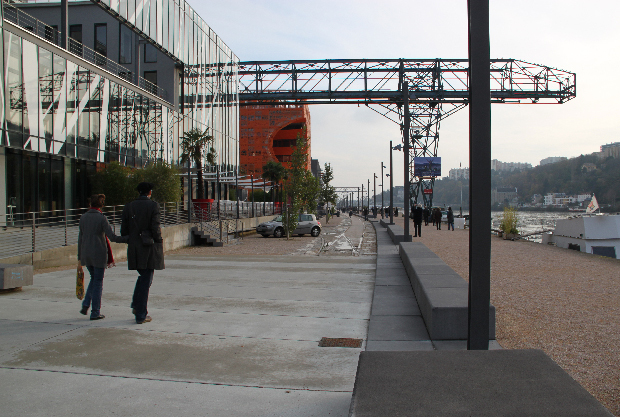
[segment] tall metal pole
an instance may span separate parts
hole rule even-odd
[[[187,178],[188,188],[188,223],[191,223],[192,195],[191,173],[191,160],[192,159],[188,158],[188,174]]]
[[[489,78],[490,72],[489,5],[489,0],[468,0],[469,36],[469,76],[470,80],[469,97],[469,114],[470,130],[469,134],[470,158],[470,185],[469,190],[470,200],[469,267],[468,328],[468,350],[487,350],[489,337],[490,273],[491,259],[491,111]]]
[[[369,197],[370,189],[370,181],[368,178],[367,195],[367,205],[369,212],[370,210],[370,195]]]
[[[384,195],[383,197],[384,192],[384,188],[383,184],[384,172],[383,173],[384,166],[382,161],[381,163],[381,189],[382,193],[381,197],[382,215],[382,220],[384,217],[383,211],[384,205]]]
[[[374,192],[373,199],[373,203],[376,213],[377,208],[376,201],[376,180],[377,178],[376,173],[373,173],[373,194]]]
[[[393,201],[393,163],[392,154],[393,150],[392,145],[392,141],[390,141],[390,224],[394,224],[393,219],[394,204]]]
[[[237,215],[237,219],[241,218],[240,217],[239,208],[239,193],[238,180],[239,168],[237,165],[237,170],[235,180],[235,189],[237,208],[236,206]]]
[[[360,208],[361,210],[360,203],[360,189],[358,186],[357,193],[357,203],[358,213],[360,213]]]
[[[252,197],[251,201],[252,205],[252,218],[256,217],[255,216],[254,199],[254,187],[253,174],[251,174],[251,187]]]
[[[403,111],[404,115],[403,128],[404,158],[404,239],[405,242],[411,242],[412,238],[410,234],[409,221],[410,223],[409,214],[410,174],[409,151],[410,136],[409,132],[410,126],[409,97],[408,86],[408,82],[403,82],[402,86],[403,90]]]

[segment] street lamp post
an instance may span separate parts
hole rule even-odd
[[[367,184],[368,182],[367,191],[367,205],[369,211],[370,209],[370,200],[369,196],[370,188],[370,181],[368,178]]]
[[[404,242],[411,242],[412,238],[410,234],[409,225],[409,212],[410,176],[409,178],[410,170],[409,153],[410,133],[409,135],[410,127],[409,99],[408,82],[402,82],[403,106],[403,111],[404,115],[403,126],[404,160]]]
[[[382,208],[382,220],[384,217],[384,210],[383,212],[384,206],[384,195],[383,197],[384,191],[384,187],[383,182],[384,176],[383,169],[386,168],[383,164],[383,162],[381,162],[381,188],[382,194],[381,198]]]
[[[377,207],[376,200],[376,180],[377,178],[376,173],[373,173],[373,194],[374,192],[373,198],[373,202],[375,213],[377,212],[377,210],[376,205]],[[374,215],[376,216],[376,214]]]
[[[393,199],[393,164],[392,153],[393,149],[392,145],[392,141],[390,141],[390,175],[389,173],[390,179],[390,224],[394,224],[393,219],[394,206]]]

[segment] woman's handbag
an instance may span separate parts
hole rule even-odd
[[[79,300],[83,300],[85,294],[84,285],[84,273],[82,265],[79,262],[77,267],[76,282],[76,296]]]

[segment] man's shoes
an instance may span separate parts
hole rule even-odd
[[[138,324],[142,324],[147,322],[151,322],[152,320],[152,318],[151,317],[147,315],[144,319],[140,320],[137,319],[136,322]]]
[[[85,315],[87,315],[89,308],[90,307],[82,307],[80,311],[80,314]]]
[[[132,314],[135,315],[137,314],[137,310],[134,308],[132,308]]]
[[[104,319],[105,317],[104,315],[100,314],[100,315],[95,317],[91,317],[90,320],[97,320]]]

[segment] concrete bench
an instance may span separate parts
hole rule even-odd
[[[16,264],[0,264],[0,289],[6,289],[19,288],[25,286],[33,285],[33,269],[32,265]]]
[[[388,225],[386,226],[388,234],[390,237],[393,243],[396,244],[400,242],[404,242],[404,228],[398,225],[394,224],[392,225]]]
[[[467,340],[468,326],[468,283],[422,243],[416,242],[407,243],[402,241],[399,245],[399,254],[405,268],[410,281],[431,340]],[[490,324],[489,339],[495,339],[495,308],[490,306],[489,320]]]

